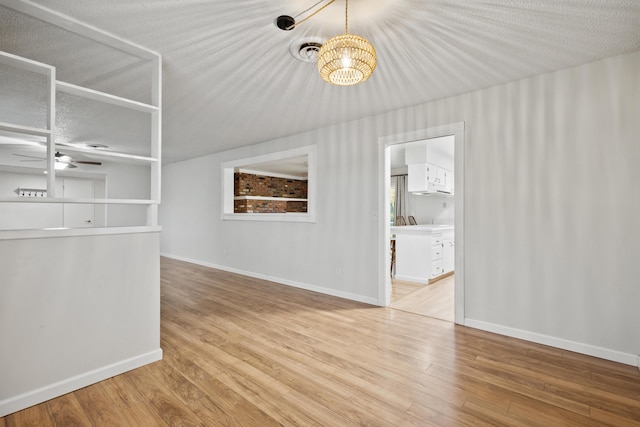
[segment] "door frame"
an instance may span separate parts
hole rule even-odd
[[[465,251],[464,240],[465,242],[464,223],[465,214],[464,207],[464,180],[465,164],[464,160],[465,134],[465,122],[458,122],[450,124],[413,131],[405,133],[390,135],[378,138],[379,170],[383,172],[379,176],[378,192],[379,196],[379,207],[378,214],[380,231],[378,246],[381,250],[379,251],[378,292],[378,300],[381,306],[389,306],[391,302],[391,280],[389,272],[390,256],[390,214],[389,210],[390,196],[390,147],[394,145],[450,135],[455,137],[454,169],[455,189],[454,199],[455,207],[454,221],[455,237],[455,275],[454,320],[456,324],[465,325],[465,301],[464,297],[465,283],[464,255]]]

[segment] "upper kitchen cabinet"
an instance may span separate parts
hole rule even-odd
[[[443,169],[429,163],[408,164],[408,181],[407,188],[410,193],[426,193],[445,192],[445,185],[446,175]]]
[[[408,191],[412,193],[429,194],[434,193],[453,194],[454,186],[454,176],[453,172],[430,163],[408,164]]]
[[[444,193],[450,194],[454,194],[454,175],[453,171],[443,168],[439,168],[440,176],[442,180],[444,187]]]
[[[453,170],[454,160],[453,156],[454,136],[447,136],[409,143],[405,150],[405,162],[408,168],[408,191],[413,193],[424,194],[431,194],[435,193],[448,194],[453,194],[454,188],[454,175]]]
[[[0,38],[0,202],[11,215],[0,216],[0,230],[56,228],[68,228],[63,214],[72,210],[72,205],[86,205],[96,221],[84,221],[96,227],[156,226],[160,191],[161,77],[161,58],[159,54],[30,2],[2,1],[0,5],[0,20],[6,28],[7,37]],[[42,221],[27,223],[23,218],[45,218],[51,218],[44,227]],[[87,191],[72,191],[72,184],[85,183]]]

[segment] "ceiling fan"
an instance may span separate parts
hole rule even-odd
[[[99,166],[103,164],[101,162],[93,161],[75,160],[70,156],[56,151],[55,155],[55,159],[56,169],[73,168],[77,168],[76,164],[94,165]],[[43,161],[47,159],[40,157],[14,153],[12,154],[19,157],[24,157],[28,159],[20,160],[24,162],[33,161]]]

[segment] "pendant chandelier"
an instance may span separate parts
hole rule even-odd
[[[373,45],[364,38],[353,34],[349,34],[348,27],[348,0],[346,0],[345,9],[345,34],[339,35],[331,38],[323,44],[318,53],[318,70],[322,79],[331,84],[343,86],[358,84],[368,79],[372,74],[376,66],[376,53]]]

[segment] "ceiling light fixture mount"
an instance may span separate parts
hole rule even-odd
[[[372,44],[363,37],[349,33],[348,26],[348,0],[345,1],[345,34],[339,35],[331,38],[323,44],[318,53],[318,70],[322,79],[331,84],[343,86],[354,85],[366,81],[372,74],[376,66],[376,53]]]
[[[296,21],[296,17],[297,18],[304,14],[308,12],[326,0],[319,0],[313,5],[302,12],[293,17],[288,15],[281,15],[276,18],[275,22],[276,26],[282,30],[287,31],[293,30],[297,26],[301,24],[317,14],[335,1],[336,0],[331,0],[327,3],[319,8],[318,9],[299,21]]]
[[[295,28],[296,23],[294,18],[288,15],[281,15],[276,18],[276,26],[282,30],[287,31],[289,31]]]

